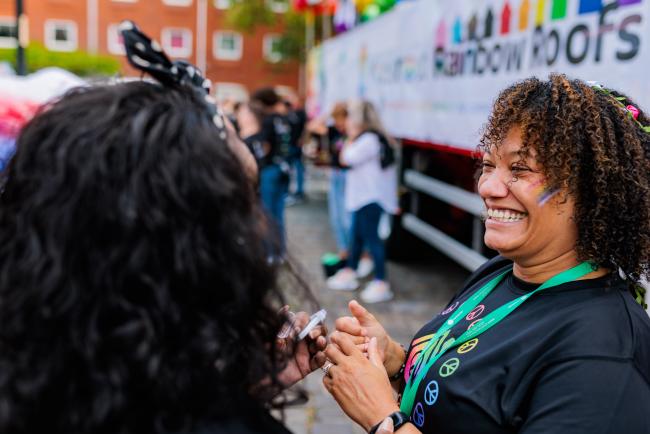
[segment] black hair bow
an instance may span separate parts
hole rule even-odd
[[[211,83],[209,79],[204,78],[201,72],[197,67],[186,61],[171,61],[157,41],[151,39],[140,30],[135,23],[129,20],[125,20],[120,24],[119,29],[122,34],[127,60],[133,67],[146,73],[165,86],[187,86],[200,94],[206,103],[211,116],[219,131],[219,135],[224,140],[227,136],[223,116],[210,94]]]

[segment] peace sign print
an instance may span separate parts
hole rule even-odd
[[[447,377],[453,374],[458,368],[460,364],[460,360],[457,358],[451,358],[444,362],[441,366],[439,370],[439,375],[442,377]]]
[[[459,354],[463,354],[473,350],[477,345],[479,340],[478,341],[478,337],[468,341],[464,343],[459,347],[457,351]]]
[[[465,320],[472,321],[478,317],[483,313],[485,309],[485,305],[482,304],[477,306],[471,311],[467,315]]]
[[[424,410],[422,405],[419,401],[414,409],[413,414],[411,418],[412,422],[419,427],[422,427],[424,423]]]
[[[468,326],[467,330],[470,330],[473,326],[482,321],[482,319],[478,319],[474,321]]]
[[[449,306],[448,308],[441,312],[442,315],[446,315],[450,313],[456,309],[458,307],[459,303],[458,301]]]
[[[431,406],[435,404],[438,398],[439,392],[439,386],[437,381],[433,380],[427,384],[426,388],[424,392],[424,400],[427,405]]]

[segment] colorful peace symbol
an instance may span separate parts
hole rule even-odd
[[[447,377],[453,374],[458,368],[460,364],[460,360],[457,358],[451,358],[446,361],[441,366],[439,370],[439,375],[442,377]]]
[[[467,314],[466,319],[466,320],[471,321],[475,319],[481,315],[484,311],[486,306],[481,304],[473,309],[472,311]]]
[[[458,301],[440,313],[443,315],[446,315],[450,313],[458,307],[459,303]]]
[[[463,354],[473,350],[477,345],[479,340],[478,341],[478,337],[468,341],[464,343],[459,347],[457,351],[459,354]]]
[[[411,418],[412,422],[419,427],[422,427],[424,423],[424,410],[422,405],[419,401],[414,409],[413,414]]]
[[[424,400],[426,404],[430,406],[436,403],[439,393],[439,386],[437,381],[433,380],[427,384],[426,388],[424,392]]]
[[[467,330],[470,330],[473,326],[482,321],[482,319],[478,319],[476,320],[469,325]]]

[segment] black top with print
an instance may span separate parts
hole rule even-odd
[[[615,275],[595,279],[570,282],[535,294],[499,323],[465,344],[451,348],[433,365],[419,385],[410,420],[425,434],[500,434],[504,433],[541,434],[650,433],[650,318],[628,292],[626,284]],[[445,309],[417,333],[409,349],[406,372],[418,370],[415,355],[422,351],[431,337],[458,306],[483,285],[505,270],[510,270],[513,264],[497,256],[469,279],[475,282],[465,286]],[[510,271],[499,285],[446,335],[434,346],[439,348],[450,337],[458,337],[469,327],[500,306],[536,288],[514,277]]]
[[[274,113],[267,115],[263,118],[260,134],[263,142],[266,142],[270,147],[269,151],[264,158],[259,161],[262,168],[270,164],[279,164],[284,161],[289,157],[292,133],[291,126],[286,116]]]

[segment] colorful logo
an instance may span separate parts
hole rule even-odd
[[[522,69],[526,55],[530,54],[530,67],[552,66],[560,59],[565,59],[571,64],[579,64],[587,61],[600,62],[603,56],[604,38],[619,38],[618,46],[613,53],[616,60],[625,61],[635,57],[640,50],[640,35],[635,33],[642,20],[642,16],[634,12],[629,15],[616,14],[614,19],[612,12],[631,5],[639,4],[644,0],[615,0],[606,4],[601,0],[504,0],[499,9],[492,5],[467,17],[455,16],[442,18],[437,24],[434,42],[434,75],[453,76],[471,74],[497,73],[501,71],[518,71]],[[562,21],[566,21],[570,16],[575,18],[562,27],[557,25]],[[590,14],[598,14],[598,19],[588,19]]]

